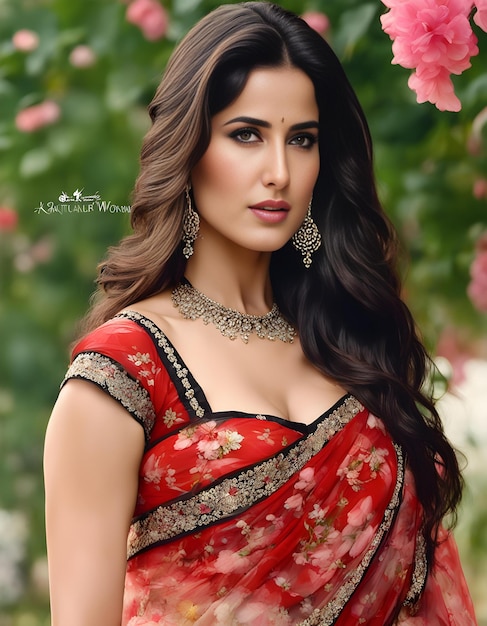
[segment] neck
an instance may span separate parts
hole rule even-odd
[[[228,308],[252,315],[264,315],[271,309],[273,302],[272,291],[269,274],[270,253],[259,253],[247,250],[233,251],[233,254],[226,254],[220,249],[213,249],[210,254],[206,254],[203,246],[198,245],[193,256],[188,260],[185,275],[193,286],[208,297]]]

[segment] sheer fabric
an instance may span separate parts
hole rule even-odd
[[[145,429],[146,446],[140,469],[138,499],[128,539],[127,568],[122,626],[160,625],[165,626],[305,626],[334,624],[471,626],[477,623],[453,539],[445,530],[432,568],[427,565],[421,531],[422,511],[415,493],[414,481],[401,448],[392,441],[382,422],[348,394],[309,426],[284,420],[271,415],[211,411],[202,390],[165,334],[152,322],[136,312],[126,312],[104,324],[77,344],[64,382],[74,377],[92,381],[118,401]]]

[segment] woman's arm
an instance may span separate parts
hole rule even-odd
[[[70,380],[63,387],[53,411],[47,430],[44,457],[46,501],[46,524],[51,600],[52,626],[120,626],[125,572],[127,535],[136,500],[139,468],[144,446],[143,428],[120,405],[93,384],[82,380]]]

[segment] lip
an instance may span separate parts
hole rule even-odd
[[[280,211],[289,211],[291,208],[290,204],[283,200],[268,199],[261,202],[248,207],[252,210],[257,210]]]
[[[287,219],[289,212],[288,210],[279,209],[274,209],[250,207],[252,214],[262,222],[270,224],[275,224],[280,223]]]

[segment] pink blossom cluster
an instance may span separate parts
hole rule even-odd
[[[178,450],[182,450],[196,444],[199,458],[210,460],[216,460],[231,452],[240,448],[243,437],[236,431],[225,429],[220,429],[215,421],[212,420],[195,428],[192,427],[184,429],[179,433],[178,438],[174,445],[174,449]]]
[[[60,108],[58,104],[51,100],[46,100],[39,104],[22,109],[16,116],[15,123],[18,130],[27,133],[34,132],[45,126],[55,123],[60,118]]]
[[[0,232],[11,232],[15,230],[17,226],[18,222],[18,213],[14,209],[7,206],[0,206]]]
[[[487,31],[487,0],[381,0],[390,11],[381,16],[382,29],[393,39],[393,63],[414,70],[408,81],[409,87],[416,92],[418,102],[432,102],[439,110],[460,111],[461,102],[455,94],[451,74],[460,74],[471,66],[470,58],[478,54],[477,38],[473,32],[469,19],[471,11],[475,7],[474,21],[481,28]]]
[[[73,48],[69,56],[69,60],[72,66],[82,69],[90,67],[96,63],[97,58],[95,53],[92,48],[86,45],[79,45]]]
[[[310,27],[317,31],[320,35],[325,36],[328,32],[330,28],[330,21],[328,17],[324,13],[316,11],[309,11],[302,14],[301,17]]]
[[[475,180],[473,187],[473,195],[477,200],[487,199],[487,179],[482,177]]]
[[[472,303],[477,310],[487,313],[487,233],[479,240],[475,257],[470,268],[470,272],[471,280],[467,288],[467,293]]]
[[[139,27],[144,37],[150,41],[155,41],[164,37],[167,31],[169,22],[168,15],[164,7],[156,0],[132,0],[127,8],[126,17],[127,21]]]
[[[39,264],[48,262],[52,257],[53,251],[53,242],[48,236],[31,245],[26,245],[23,243],[18,246],[18,251],[13,260],[13,267],[19,272],[26,273],[31,271]]]
[[[24,52],[30,52],[34,50],[38,47],[39,43],[39,36],[33,31],[26,29],[22,29],[15,32],[11,39],[15,49]]]
[[[473,18],[475,23],[482,29],[487,32],[487,0],[476,0],[475,5],[477,10],[476,11]]]

